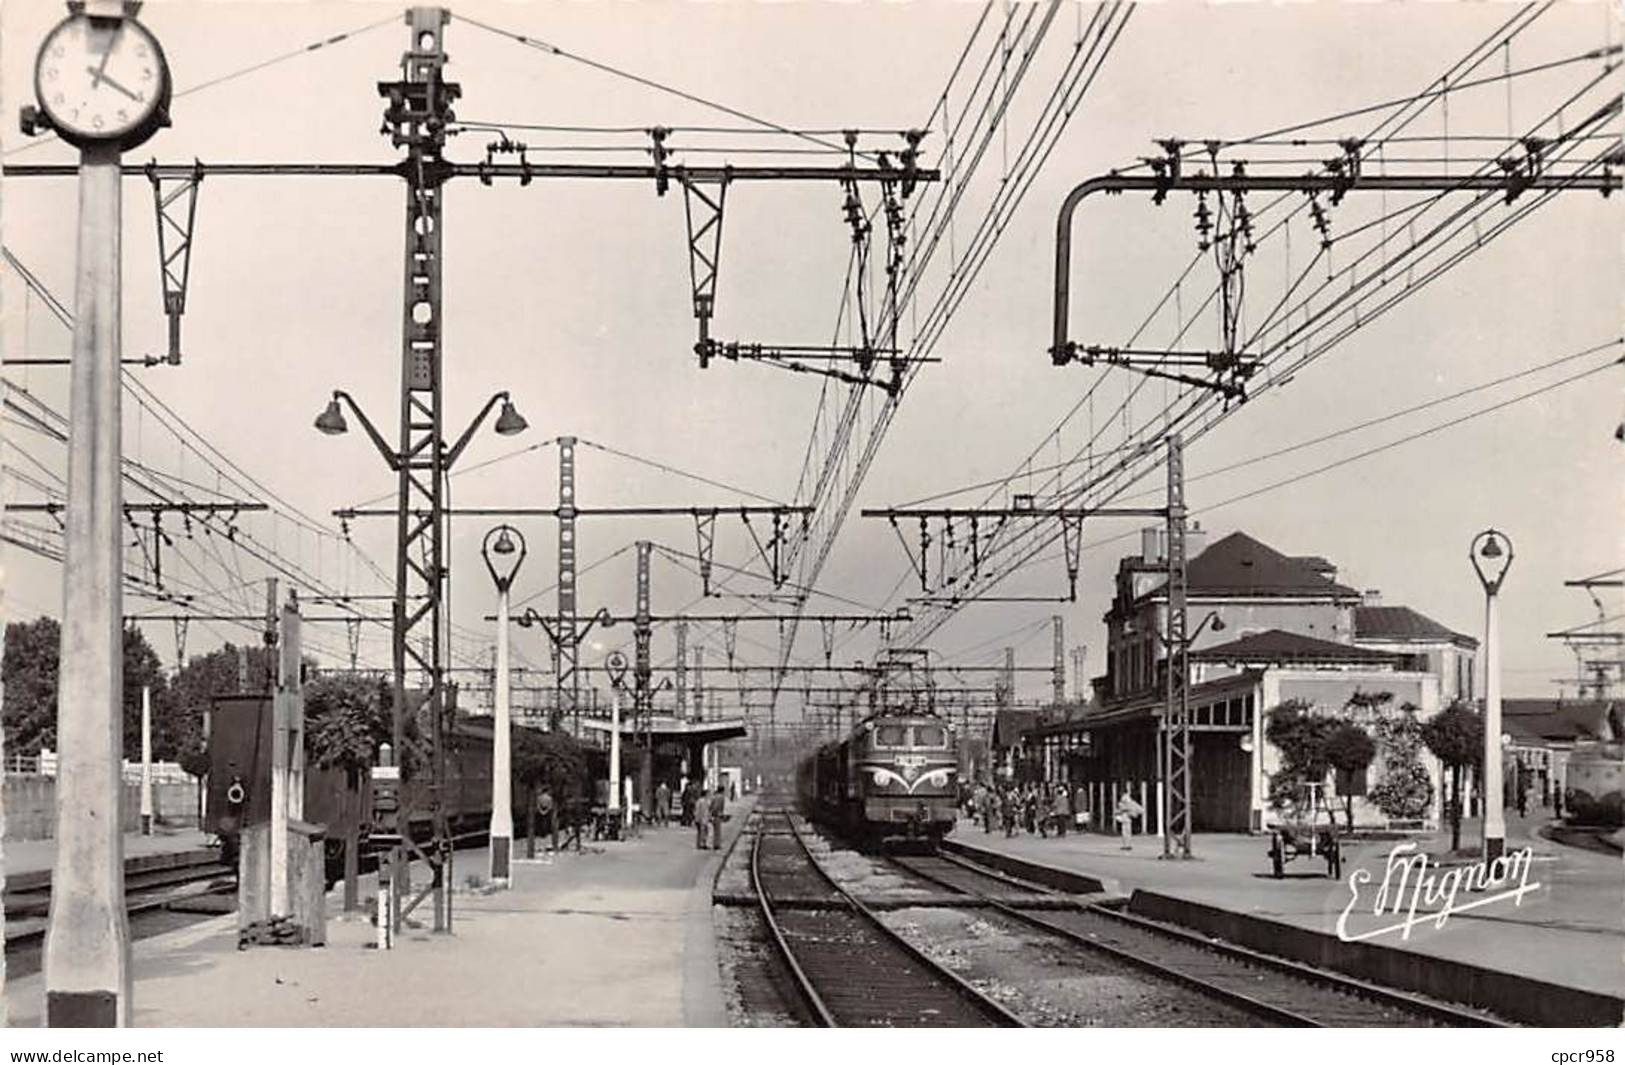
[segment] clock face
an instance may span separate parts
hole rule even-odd
[[[41,105],[64,138],[73,141],[118,141],[145,127],[152,127],[169,95],[168,70],[161,50],[152,35],[134,19],[94,20],[81,14],[64,19],[48,36],[41,49],[36,69],[36,89]]]

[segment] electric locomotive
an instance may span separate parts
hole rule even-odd
[[[1625,747],[1616,743],[1577,748],[1570,756],[1566,768],[1564,799],[1565,820],[1572,825],[1595,825],[1613,827],[1625,822],[1625,805],[1621,796],[1625,789]]]
[[[798,792],[807,816],[830,825],[857,842],[877,845],[896,838],[936,842],[952,830],[957,819],[958,735],[952,724],[934,714],[914,711],[882,711],[859,722],[843,740],[822,747],[798,765]]]

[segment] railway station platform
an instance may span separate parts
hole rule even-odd
[[[1546,818],[1508,816],[1507,851],[1530,847],[1535,857],[1528,883],[1541,885],[1515,904],[1509,899],[1451,915],[1442,927],[1420,919],[1405,939],[1397,929],[1348,944],[1337,938],[1337,923],[1352,898],[1349,879],[1357,868],[1371,873],[1344,928],[1353,937],[1392,925],[1400,918],[1374,919],[1371,908],[1396,840],[1365,840],[1346,845],[1342,880],[1328,879],[1324,860],[1303,856],[1288,863],[1283,880],[1271,876],[1267,836],[1199,833],[1192,838],[1192,860],[1163,860],[1160,836],[1135,836],[1132,851],[1121,851],[1119,837],[1089,832],[1045,839],[1022,832],[1011,838],[961,819],[949,843],[1096,878],[1110,892],[1129,897],[1130,909],[1231,939],[1252,936],[1255,949],[1307,955],[1320,963],[1384,982],[1378,972],[1431,983],[1435,993],[1462,1001],[1483,995],[1488,973],[1508,976],[1502,995],[1541,995],[1543,984],[1576,991],[1577,1009],[1614,1011],[1616,1025],[1625,1006],[1625,868],[1619,856],[1567,846],[1539,836]],[[1408,837],[1435,859],[1448,853],[1448,831],[1435,837]],[[1477,822],[1463,822],[1463,847],[1473,847],[1480,838]],[[1417,909],[1418,918],[1439,906],[1424,899]],[[1457,906],[1475,897],[1463,891]]]
[[[727,1026],[712,930],[711,878],[723,852],[695,849],[693,830],[673,825],[618,842],[584,843],[582,849],[515,862],[513,887],[495,892],[481,883],[489,860],[484,850],[458,851],[454,864],[453,935],[433,935],[420,908],[391,952],[377,952],[369,913],[341,915],[342,884],[328,897],[328,944],[325,948],[261,947],[238,951],[235,915],[227,915],[133,944],[135,1024],[144,1027],[310,1027]],[[45,996],[37,974],[7,986],[11,1025],[39,1025]],[[744,828],[753,798],[729,804],[724,846]],[[376,887],[370,875],[361,880],[364,900]]]
[[[196,828],[168,829],[159,827],[152,836],[143,836],[138,831],[124,835],[124,855],[127,860],[152,855],[186,852],[206,848],[212,837]],[[8,877],[50,870],[55,863],[56,839],[7,841],[0,845],[0,866]]]

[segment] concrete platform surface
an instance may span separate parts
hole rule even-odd
[[[1047,839],[1019,832],[1013,839],[962,820],[949,840],[1099,877],[1109,890],[1126,894],[1139,888],[1335,935],[1337,922],[1351,900],[1349,878],[1358,867],[1371,873],[1345,926],[1354,935],[1397,923],[1394,917],[1374,918],[1371,909],[1394,841],[1355,842],[1346,849],[1342,880],[1327,879],[1323,859],[1304,857],[1288,863],[1284,880],[1271,877],[1267,837],[1232,834],[1198,834],[1192,838],[1193,860],[1163,860],[1161,837],[1135,836],[1132,851],[1121,851],[1118,838],[1094,833]],[[1398,930],[1373,936],[1368,942],[1614,996],[1625,996],[1625,864],[1617,857],[1562,845],[1537,837],[1544,818],[1510,816],[1507,849],[1531,847],[1535,856],[1529,884],[1540,883],[1515,906],[1509,899],[1450,916],[1443,926],[1418,922],[1404,940]],[[1448,851],[1448,836],[1417,839],[1421,847],[1436,858]],[[1463,824],[1463,847],[1474,846],[1480,838],[1477,823]],[[1418,916],[1438,907],[1423,901]],[[1458,896],[1457,906],[1475,897],[1464,892]]]
[[[207,846],[213,837],[195,828],[172,829],[156,827],[152,836],[142,836],[139,832],[124,835],[124,856],[128,858],[151,854],[189,851]],[[7,841],[0,845],[0,865],[7,875],[51,869],[55,863],[56,839],[41,840]]]
[[[673,825],[624,842],[585,844],[583,849],[516,863],[513,888],[492,892],[469,885],[470,878],[483,879],[488,860],[485,851],[461,851],[455,857],[454,935],[434,935],[425,928],[405,930],[391,953],[373,950],[374,929],[366,915],[337,916],[339,892],[329,895],[329,946],[316,949],[263,947],[238,952],[234,914],[138,942],[133,947],[135,1022],[142,1027],[291,1027],[727,1026],[711,928],[710,880],[720,853],[695,849],[693,831]],[[44,989],[37,974],[6,988],[12,1026],[40,1024]],[[730,804],[729,838],[743,829],[750,801]],[[364,896],[375,888],[369,876],[363,880]],[[422,907],[411,917],[429,919]]]

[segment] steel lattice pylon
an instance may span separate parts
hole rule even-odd
[[[554,670],[557,684],[557,713],[560,720],[568,718],[573,735],[580,736],[580,700],[577,577],[577,520],[575,486],[575,457],[576,437],[564,436],[558,439],[559,456],[558,557],[558,575],[556,629],[552,642]]]
[[[1189,682],[1189,653],[1183,450],[1180,437],[1176,434],[1167,439],[1167,543],[1166,556],[1168,601],[1165,643],[1167,652],[1166,699],[1163,718],[1165,786],[1164,856],[1170,856],[1177,838],[1181,857],[1191,856],[1191,759],[1188,694]]]
[[[398,471],[396,583],[393,613],[394,751],[404,755],[408,663],[421,671],[421,688],[430,717],[434,764],[427,793],[435,830],[434,930],[449,931],[451,914],[444,865],[451,853],[439,783],[443,779],[444,645],[442,600],[445,592],[444,493],[447,458],[443,430],[442,313],[442,239],[445,127],[461,87],[444,81],[444,27],[450,15],[442,8],[409,8],[410,45],[402,57],[403,81],[379,83],[379,92],[388,101],[384,120],[393,144],[408,151],[401,168],[406,184],[402,369]],[[397,833],[408,842],[409,804],[403,801],[398,812]]]

